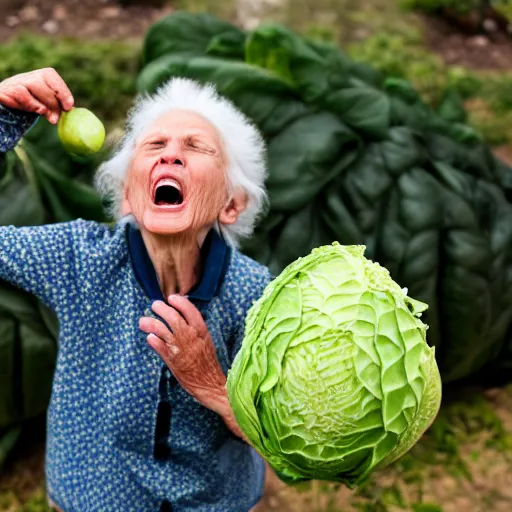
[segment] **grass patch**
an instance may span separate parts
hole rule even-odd
[[[356,60],[365,62],[378,69],[388,76],[400,77],[409,80],[427,104],[436,109],[448,89],[456,91],[464,102],[468,115],[468,122],[492,145],[504,144],[512,141],[512,72],[482,71],[474,71],[458,66],[447,66],[441,57],[429,51],[425,47],[421,30],[416,27],[411,27],[399,33],[377,32],[363,41],[354,42],[347,46],[347,53]]]
[[[351,491],[341,484],[321,481],[305,482],[293,487],[284,485],[272,492],[274,506],[258,511],[278,510],[282,512],[443,512],[442,504],[445,499],[456,498],[465,483],[473,508],[463,510],[494,510],[494,503],[502,498],[501,491],[494,474],[483,477],[488,469],[501,465],[501,474],[509,473],[512,468],[512,387],[494,391],[494,395],[490,396],[468,391],[465,395],[459,394],[456,401],[445,401],[433,426],[413,449],[391,466],[375,473],[355,491]],[[28,450],[32,458],[31,465],[18,460],[12,476],[0,483],[0,512],[48,512],[43,481],[36,481],[40,474],[28,468],[36,466],[33,456],[35,450]],[[473,480],[479,484],[472,492]]]
[[[95,112],[109,127],[123,119],[135,93],[135,82],[139,67],[140,43],[92,41],[85,42],[67,38],[47,38],[26,33],[18,36],[6,44],[0,46],[0,80],[18,74],[46,67],[55,68],[66,82],[74,95],[77,106],[87,107]]]
[[[237,13],[236,0],[174,0],[172,3],[176,10],[185,10],[194,13],[208,13],[221,18],[228,20],[232,22],[235,21]]]
[[[463,67],[446,65],[441,56],[426,49],[422,19],[415,13],[404,10],[404,2],[384,0],[303,0],[299,3],[293,0],[245,2],[247,7],[237,9],[233,0],[224,0],[217,2],[210,0],[177,0],[177,8],[198,12],[208,12],[232,21],[245,21],[238,16],[243,12],[249,15],[251,25],[256,19],[263,23],[268,22],[282,23],[307,36],[320,41],[337,43],[353,58],[367,63],[389,76],[401,77],[411,82],[426,102],[434,108],[438,106],[448,88],[457,91],[467,106],[469,123],[491,144],[496,145],[512,141],[512,73],[471,71]],[[507,8],[512,8],[511,2]]]
[[[350,500],[350,511],[375,512],[395,512],[402,510],[417,512],[442,512],[441,499],[437,504],[430,491],[432,487],[443,486],[447,479],[456,482],[463,480],[469,483],[473,482],[473,471],[495,460],[498,454],[509,461],[508,467],[512,467],[512,453],[511,432],[506,429],[497,412],[498,408],[508,407],[508,401],[506,406],[494,403],[482,395],[473,391],[455,401],[443,405],[437,418],[429,431],[412,450],[391,466],[374,474],[356,490]],[[316,492],[325,495],[323,503],[336,503],[336,496],[343,487],[338,484],[324,483],[323,487],[317,487]],[[499,493],[492,489],[481,496],[482,504],[492,504]],[[498,391],[499,395],[508,399],[512,398],[512,389]],[[340,510],[340,509],[326,507],[316,509],[320,511]],[[455,483],[455,492],[459,485]]]
[[[50,512],[50,509],[47,503],[46,493],[44,487],[41,486],[23,503],[16,495],[13,491],[0,491],[0,511],[5,512]]]

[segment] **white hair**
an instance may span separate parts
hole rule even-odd
[[[111,202],[110,212],[118,221],[121,216],[121,207],[125,177],[129,168],[137,139],[157,118],[173,110],[185,110],[199,114],[213,125],[218,131],[223,141],[228,162],[227,169],[228,185],[231,191],[242,190],[247,194],[248,200],[247,207],[239,216],[236,222],[231,225],[220,224],[216,226],[229,244],[236,247],[240,239],[251,235],[256,221],[266,202],[266,194],[264,183],[266,176],[265,143],[257,128],[227,99],[220,96],[212,84],[202,85],[189,79],[175,78],[168,81],[153,94],[140,96],[128,115],[125,135],[111,158],[102,164],[98,170],[95,181],[96,187],[101,194]]]

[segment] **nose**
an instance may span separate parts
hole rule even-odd
[[[160,155],[160,163],[171,165],[175,165],[184,166],[185,162],[178,145],[174,143],[169,143],[164,150]]]
[[[160,159],[160,163],[171,164],[182,166],[184,165],[183,161],[179,158],[174,158],[161,157]]]
[[[173,165],[185,166],[182,158],[176,156],[172,156],[162,155],[160,158],[160,162],[158,162],[162,164]]]

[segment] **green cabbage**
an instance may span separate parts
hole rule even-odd
[[[247,317],[245,337],[228,376],[228,394],[237,422],[251,444],[273,467],[282,479],[291,482],[307,479],[322,479],[343,482],[349,486],[358,485],[375,467],[387,465],[410,449],[432,422],[440,407],[441,383],[433,349],[426,344],[427,327],[419,318],[427,305],[413,299],[391,279],[388,270],[364,257],[365,246],[345,246],[335,243],[312,250],[311,254],[292,263],[267,287],[263,295],[252,307]]]

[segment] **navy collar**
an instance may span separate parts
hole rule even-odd
[[[218,292],[225,276],[231,255],[231,249],[215,229],[211,229],[206,238],[201,250],[201,259],[203,263],[202,275],[200,280],[188,294],[188,298],[193,301],[209,302]],[[126,235],[128,244],[128,248],[136,278],[148,297],[152,300],[160,300],[167,302],[162,293],[155,270],[144,243],[140,230],[128,222]]]

